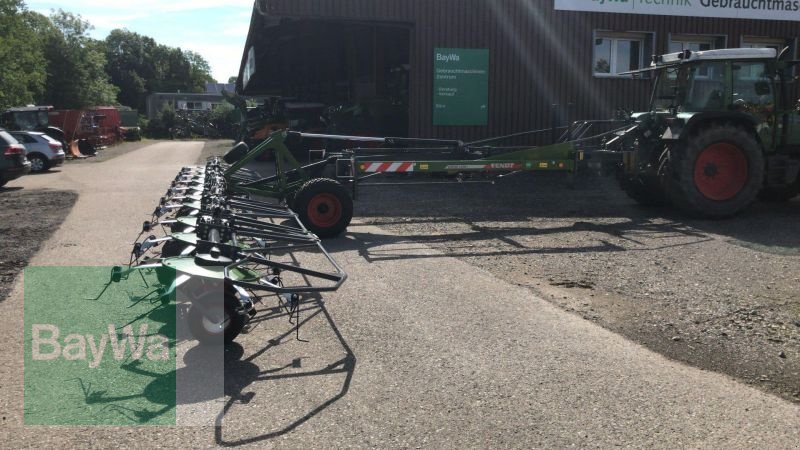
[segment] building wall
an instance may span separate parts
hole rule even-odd
[[[599,78],[592,75],[594,38],[597,30],[654,33],[655,53],[666,53],[670,34],[705,34],[726,36],[728,48],[738,46],[743,35],[793,39],[800,33],[799,22],[757,20],[690,18],[686,17],[556,11],[551,0],[262,0],[271,16],[401,22],[411,23],[410,135],[422,137],[451,137],[467,140],[548,127],[551,122],[551,105],[574,103],[576,118],[608,118],[616,108],[643,109],[648,104],[651,82],[646,79]],[[433,49],[437,47],[486,48],[490,50],[490,70],[489,119],[487,127],[436,127],[432,126],[433,76]]]

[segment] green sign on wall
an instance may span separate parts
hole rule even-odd
[[[489,50],[482,49],[435,48],[434,53],[434,63],[433,124],[441,126],[486,126],[488,120]]]

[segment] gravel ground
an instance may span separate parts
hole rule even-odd
[[[643,209],[623,194],[612,179],[593,177],[580,178],[572,185],[560,174],[546,174],[534,176],[520,175],[493,185],[481,183],[419,185],[420,179],[388,178],[374,182],[401,183],[401,186],[362,186],[356,202],[356,220],[381,226],[409,241],[427,245],[484,269],[502,279],[530,289],[556,305],[625,336],[671,358],[704,369],[721,372],[795,402],[800,402],[800,237],[796,228],[800,213],[800,199],[784,204],[758,203],[737,218],[721,221],[688,220],[669,209]],[[198,162],[230,149],[230,141],[209,141]]]
[[[356,204],[356,216],[401,235],[404,239],[425,244],[484,269],[505,280],[530,289],[563,308],[621,334],[671,358],[708,370],[723,372],[795,402],[800,402],[800,239],[796,231],[800,202],[781,204],[758,204],[741,216],[727,221],[691,221],[668,210],[642,209],[617,189],[612,179],[582,179],[571,189],[562,177],[519,177],[497,185],[392,186],[363,188]]]

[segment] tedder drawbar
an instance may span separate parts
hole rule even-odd
[[[624,121],[606,120],[577,123],[570,127],[534,131],[471,143],[449,140],[328,135],[279,131],[251,150],[243,143],[239,143],[223,157],[230,166],[223,172],[230,192],[279,199],[295,211],[306,228],[322,238],[334,237],[343,232],[349,224],[353,213],[353,199],[357,197],[358,185],[379,175],[450,175],[459,183],[476,174],[497,178],[525,172],[561,172],[574,174],[580,165],[587,163],[587,155],[592,154],[596,156],[606,148],[621,142],[632,125]],[[289,142],[303,139],[355,142],[362,146],[370,145],[375,147],[357,147],[330,153],[320,150],[321,160],[301,166],[286,146]],[[526,136],[539,136],[560,132],[554,144],[537,147],[501,147],[488,145],[494,142]],[[275,175],[254,179],[244,171],[247,165],[269,151],[275,156]]]

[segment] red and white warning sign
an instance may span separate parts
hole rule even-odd
[[[414,172],[415,163],[411,162],[372,162],[370,163],[362,163],[361,168],[362,172],[367,173],[409,173]]]

